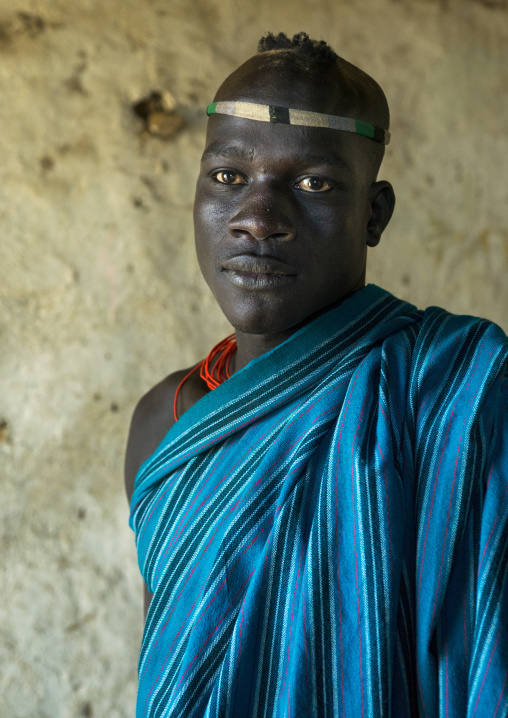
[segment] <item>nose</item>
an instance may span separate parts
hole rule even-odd
[[[287,199],[282,197],[282,193],[272,190],[257,190],[252,188],[245,192],[238,210],[228,223],[228,231],[234,237],[246,236],[258,240],[273,239],[286,242],[292,241],[296,235],[296,228],[290,218],[290,210]]]

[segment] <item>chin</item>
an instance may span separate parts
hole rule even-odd
[[[275,334],[289,330],[301,318],[293,316],[288,310],[288,302],[280,301],[274,301],[274,297],[262,297],[258,294],[254,296],[219,297],[215,295],[220,308],[228,321],[236,331],[248,334],[256,334],[260,335]]]
[[[246,334],[261,335],[277,335],[290,334],[301,327],[319,311],[319,307],[314,306],[307,308],[299,306],[297,300],[293,297],[291,301],[281,297],[276,302],[273,297],[267,297],[262,301],[263,297],[257,296],[234,302],[224,302],[218,301],[220,307],[226,318],[236,331]]]
[[[334,287],[334,291],[329,290],[318,295],[304,291],[306,287],[298,287],[293,284],[266,291],[251,291],[218,282],[212,289],[214,296],[226,318],[236,331],[248,334],[264,335],[292,333],[316,316],[337,304],[347,292],[339,291]]]
[[[235,313],[232,315],[224,314],[235,330],[242,333],[259,335],[276,334],[287,331],[292,328],[293,322],[289,322],[281,321],[280,317],[274,318],[274,317],[254,315],[255,316],[245,315],[240,315]]]

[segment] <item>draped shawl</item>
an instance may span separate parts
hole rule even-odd
[[[507,339],[498,326],[477,318],[454,316],[435,306],[423,312],[371,284],[339,306],[313,321],[282,344],[252,362],[188,410],[138,472],[130,511],[141,572],[153,597],[147,617],[139,661],[138,718],[349,716],[354,718],[436,716],[499,718],[508,712],[508,393],[505,372],[508,355]]]

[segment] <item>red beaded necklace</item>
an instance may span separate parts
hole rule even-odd
[[[174,417],[176,422],[178,420],[177,407],[177,402],[180,391],[186,380],[199,368],[200,370],[200,376],[205,382],[210,390],[217,388],[221,383],[230,378],[230,373],[229,368],[232,355],[235,353],[237,346],[235,334],[231,334],[214,346],[204,360],[191,369],[182,379],[176,389],[174,400]]]

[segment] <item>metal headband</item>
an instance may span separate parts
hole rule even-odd
[[[362,121],[322,113],[242,101],[220,101],[209,104],[207,108],[207,115],[220,114],[273,123],[315,127],[323,127],[355,133],[386,145],[390,142],[390,132]]]

